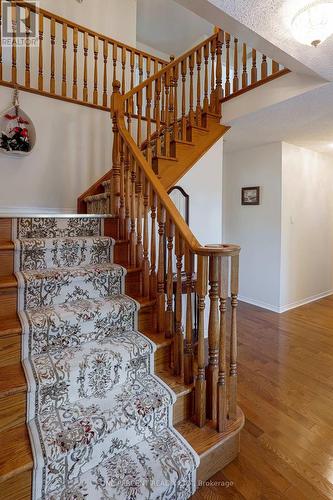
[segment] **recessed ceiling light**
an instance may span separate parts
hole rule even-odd
[[[303,44],[316,47],[330,36],[333,34],[333,0],[321,0],[306,6],[296,14],[291,23],[292,33],[296,40]]]

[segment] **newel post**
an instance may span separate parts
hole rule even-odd
[[[120,90],[121,85],[118,80],[114,80],[113,85],[113,91],[111,101],[111,111],[113,127],[112,126],[113,134],[113,145],[112,160],[111,183],[111,211],[112,215],[119,216],[121,184],[120,145],[118,123],[119,116],[122,111],[122,106]]]

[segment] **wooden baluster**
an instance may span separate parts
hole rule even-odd
[[[66,59],[67,43],[67,24],[63,24],[62,34],[63,42],[63,47],[62,68],[62,96],[66,96],[67,94],[67,63]]]
[[[268,67],[267,66],[267,57],[266,55],[262,55],[261,72],[261,78],[262,80],[266,78],[267,78]]]
[[[175,246],[176,260],[177,274],[176,297],[175,325],[174,348],[173,350],[174,354],[174,374],[177,376],[183,374],[184,354],[184,343],[182,321],[182,273],[184,249],[184,242],[177,229],[176,233]]]
[[[215,111],[216,109],[216,105],[215,84],[215,63],[216,43],[216,38],[214,38],[211,42],[210,48],[211,58],[211,91],[210,102],[211,110]]]
[[[253,84],[257,82],[257,64],[256,60],[257,56],[256,51],[255,49],[252,49],[252,60],[251,79],[251,84]]]
[[[193,357],[194,359],[193,350],[193,334],[192,311],[193,271],[193,255],[189,247],[187,245],[185,255],[186,286],[186,326],[185,333],[184,356],[184,382],[188,385],[193,383]]]
[[[272,61],[272,74],[274,74],[278,72],[279,70],[279,63],[273,60]]]
[[[74,52],[73,61],[73,78],[72,95],[73,99],[77,99],[77,83],[78,75],[77,62],[78,42],[78,29],[74,27],[73,36],[73,54]]]
[[[230,78],[230,34],[226,33],[226,76],[225,91],[225,95],[227,98],[230,94],[231,89]]]
[[[165,74],[165,118],[166,126],[164,136],[164,155],[166,156],[170,156],[170,120],[169,107],[170,85],[170,70],[167,70]]]
[[[131,220],[130,243],[130,263],[131,267],[136,267],[137,260],[136,257],[136,245],[137,241],[136,228],[136,213],[137,209],[136,196],[136,163],[133,157],[131,163]]]
[[[137,242],[136,259],[137,257],[136,266],[142,269],[143,259],[143,250],[142,227],[142,171],[138,166],[137,177],[136,189],[137,197]]]
[[[151,299],[155,299],[157,294],[157,287],[156,264],[156,219],[157,199],[157,195],[153,190],[151,197],[151,237],[150,241],[151,245],[150,254],[151,259],[150,276],[150,295]]]
[[[38,67],[38,89],[43,92],[43,28],[44,18],[42,13],[39,13],[39,55],[38,60],[39,58]]]
[[[99,45],[99,40],[98,36],[95,36],[94,39],[94,83],[93,100],[93,104],[97,105],[98,103],[98,65]]]
[[[50,93],[53,94],[55,93],[55,50],[56,30],[55,19],[51,17],[51,26],[50,30],[51,42],[51,63],[50,84]]]
[[[125,146],[125,166],[124,164],[125,172],[125,232],[125,239],[129,241],[130,229],[130,219],[131,221],[130,212],[130,199],[131,201],[130,194],[131,190],[130,171],[130,154],[127,146]]]
[[[173,73],[173,84],[174,98],[174,102],[173,107],[174,107],[173,128],[173,139],[176,140],[179,138],[179,132],[178,111],[178,86],[179,72],[179,68],[178,64],[174,66]]]
[[[143,80],[143,57],[141,53],[139,55],[139,84],[141,84]]]
[[[161,125],[161,111],[160,107],[161,97],[161,79],[160,77],[155,80],[155,111],[156,129],[157,133],[156,144],[156,154],[157,156],[161,155],[161,139],[159,131],[160,131]]]
[[[173,81],[174,73],[174,68],[170,68],[169,79],[170,79],[169,86],[169,101],[168,112],[169,116],[170,132],[173,128],[174,112],[174,79]],[[171,55],[173,56],[170,56],[170,62],[174,62],[175,56]]]
[[[133,50],[131,50],[130,55],[130,71],[131,75],[130,80],[130,89],[132,90],[134,87],[134,78],[135,60],[135,54]]]
[[[230,350],[230,361],[229,384],[229,419],[233,420],[236,418],[237,410],[237,317],[238,295],[239,267],[239,255],[231,256],[231,306],[232,310],[231,325]]]
[[[17,83],[17,42],[16,38],[17,28],[17,7],[15,3],[14,2],[11,6],[12,18],[12,30],[13,34],[12,51],[12,65],[11,69],[12,77],[12,83],[15,84]]]
[[[125,239],[125,180],[124,163],[125,159],[124,146],[124,141],[120,136],[119,140],[120,160],[119,162],[120,166],[120,188],[119,211],[119,233],[121,239]]]
[[[146,62],[146,78],[149,79],[151,71],[151,58],[152,57],[148,56]]]
[[[174,321],[173,306],[173,245],[175,230],[174,225],[171,219],[169,219],[167,225],[167,248],[168,252],[167,259],[167,300],[166,319],[165,317],[166,325],[166,338],[173,338],[173,325]]]
[[[158,255],[157,296],[157,331],[161,333],[161,332],[165,332],[165,275],[164,256],[165,258],[164,247],[165,228],[166,220],[166,213],[165,208],[161,205],[159,205],[158,212],[158,219],[159,249]]]
[[[112,207],[112,215],[117,216],[119,215],[120,193],[120,151],[118,123],[118,113],[113,112],[119,110],[120,86],[120,82],[116,80],[113,83],[113,91],[111,105],[112,112],[113,132],[113,142],[112,165],[112,195],[111,199]]]
[[[104,66],[103,75],[103,106],[107,108],[108,102],[108,85],[107,72],[108,52],[108,41],[104,38],[103,45],[103,62]]]
[[[208,419],[216,420],[217,416],[217,393],[219,346],[219,295],[218,297],[219,279],[218,268],[219,258],[214,255],[209,257],[209,282],[210,288],[209,292],[210,306],[209,316],[208,337],[208,358],[207,381],[207,413]]]
[[[197,95],[196,116],[196,122],[197,126],[201,126],[202,122],[201,117],[202,119],[201,110],[201,70],[202,56],[202,52],[201,48],[196,51],[197,74]]]
[[[222,432],[226,430],[227,416],[227,379],[226,381],[227,373],[227,364],[226,355],[227,349],[226,345],[227,341],[227,305],[229,276],[229,257],[220,257],[219,262],[219,276],[220,280],[219,285],[220,307],[220,338],[219,361],[218,388],[218,405],[217,428],[218,432]]]
[[[209,104],[208,93],[209,89],[208,87],[209,83],[208,78],[208,74],[209,54],[209,44],[207,43],[204,47],[204,67],[205,69],[204,74],[205,72],[204,81],[204,91],[203,110],[206,114],[207,113],[209,109]]]
[[[142,141],[142,89],[137,92],[136,97],[137,95],[137,144],[139,148],[140,149],[141,149]]]
[[[234,40],[234,68],[233,87],[233,91],[234,93],[238,91],[239,89],[238,67],[238,40],[236,37]]]
[[[159,70],[159,65],[158,60],[154,60],[154,74],[158,72]]]
[[[150,166],[152,165],[152,157],[151,136],[151,104],[152,96],[151,98],[152,90],[152,83],[149,83],[146,87],[146,116],[147,130],[146,128],[147,138],[146,159]]]
[[[248,85],[247,63],[247,47],[246,43],[243,43],[243,64],[242,83],[242,88],[246,88]]]
[[[87,63],[88,55],[89,41],[87,32],[85,32],[84,35],[84,75],[83,96],[83,101],[86,102],[88,101],[88,67]]]
[[[182,85],[182,108],[181,129],[181,139],[184,141],[188,140],[187,139],[187,129],[186,108],[186,86],[187,64],[187,59],[183,59],[181,63]]]
[[[205,362],[205,337],[204,333],[205,315],[205,298],[207,294],[207,276],[208,258],[204,256],[198,256],[197,273],[197,284],[196,289],[198,296],[198,308],[199,312],[198,333],[198,371],[195,388],[195,410],[196,422],[199,427],[204,427],[206,420],[206,385]]]
[[[189,57],[190,80],[189,105],[189,123],[191,126],[194,125],[195,117],[193,104],[194,98],[193,78],[194,68],[194,56],[192,53]]]
[[[220,117],[222,113],[222,100],[223,96],[222,77],[222,49],[224,41],[224,32],[220,29],[217,34],[216,47],[216,93],[215,91],[216,99],[216,104],[215,111]]]
[[[26,39],[25,60],[25,86],[30,89],[30,37],[31,17],[31,13],[29,8],[25,8],[26,26]]]
[[[165,122],[165,74],[162,75],[161,84],[161,122]]]
[[[0,42],[0,79],[2,82],[3,78],[3,56],[2,49],[2,45]],[[2,2],[0,2],[0,33],[2,33]]]
[[[124,95],[126,92],[126,49],[124,46],[122,49],[122,94]]]
[[[118,51],[118,47],[117,43],[114,42],[113,45],[113,56],[112,54],[113,62],[113,80],[114,82],[117,78],[117,61]]]
[[[143,263],[142,267],[143,271],[143,296],[148,298],[149,296],[149,237],[148,230],[149,232],[148,215],[149,206],[148,208],[149,201],[150,185],[148,180],[145,176],[144,181],[144,198],[143,202],[144,208],[144,219],[143,242]]]

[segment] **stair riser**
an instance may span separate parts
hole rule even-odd
[[[17,287],[8,288],[0,289],[0,325],[1,323],[1,319],[15,317],[17,310]]]
[[[178,143],[171,143],[170,150],[170,155],[174,157],[181,158],[190,153],[192,153],[193,149],[195,149],[193,145],[190,145]]]
[[[173,424],[176,425],[176,424],[189,419],[193,416],[194,412],[194,391],[190,392],[190,393],[177,397],[177,400],[173,408]]]
[[[197,480],[199,487],[201,482],[206,481],[219,471],[225,467],[235,459],[239,453],[240,449],[240,434],[239,431],[236,435],[231,437],[215,448],[213,448],[200,456],[200,464],[197,473]]]
[[[0,219],[0,239],[4,240],[8,240],[7,241],[12,239],[12,225],[11,220],[10,218],[6,218],[4,219]]]
[[[14,268],[14,254],[13,250],[0,250],[0,277],[5,276],[7,276],[13,274]]]
[[[1,483],[1,500],[31,500],[32,480],[32,471],[28,470],[21,473]]]
[[[198,142],[204,137],[207,135],[207,132],[201,130],[189,128],[187,131],[187,141],[193,142],[194,143]]]
[[[128,256],[129,250],[129,246],[128,242],[123,241],[125,242],[116,242],[114,249],[114,262],[121,265],[125,266],[128,264],[129,260]]]
[[[0,432],[24,423],[26,420],[26,392],[22,392],[20,393],[5,397],[0,399]]]
[[[1,337],[0,340],[0,367],[8,366],[16,363],[20,362],[21,356],[21,335],[9,335],[11,336]]]

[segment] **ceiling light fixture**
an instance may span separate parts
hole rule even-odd
[[[291,24],[292,32],[296,40],[303,44],[316,47],[330,36],[333,34],[333,0],[321,0],[306,6],[297,13],[294,17]]]

